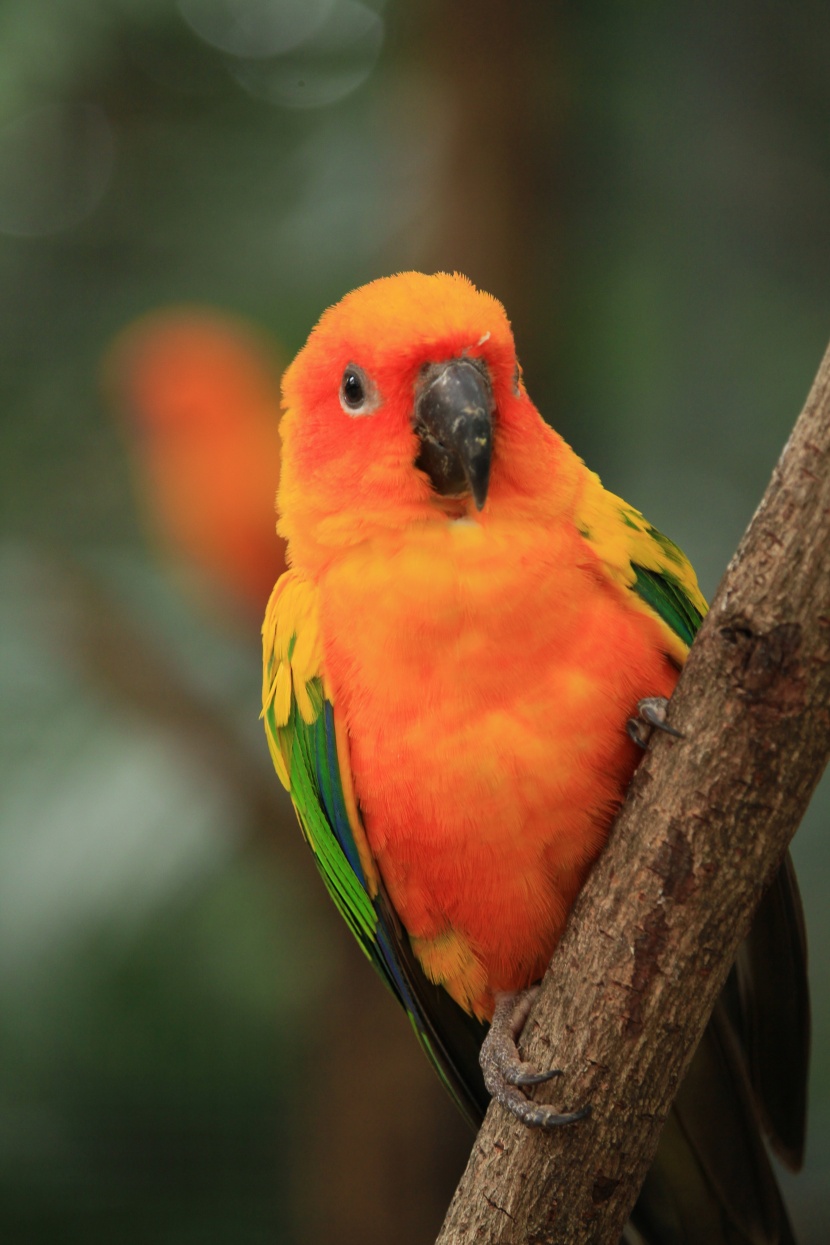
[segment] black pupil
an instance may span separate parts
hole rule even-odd
[[[362,382],[359,376],[354,372],[349,371],[345,373],[343,381],[343,395],[346,402],[349,406],[356,407],[362,404],[364,400],[364,390]]]

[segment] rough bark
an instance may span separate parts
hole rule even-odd
[[[592,1104],[589,1119],[547,1135],[525,1129],[491,1105],[438,1239],[438,1245],[617,1243],[657,1145],[660,1129],[761,895],[782,859],[830,753],[830,349],[747,533],[730,563],[672,700],[669,721],[683,732],[683,739],[655,738],[633,782],[606,849],[581,894],[526,1029],[525,1054],[541,1067],[560,1066],[564,1073],[536,1096],[565,1110]]]

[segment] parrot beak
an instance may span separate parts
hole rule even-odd
[[[420,449],[414,464],[428,476],[436,492],[443,496],[458,496],[471,492],[477,510],[481,511],[487,498],[492,452],[493,417],[495,406],[490,381],[485,366],[467,357],[430,365],[424,369],[416,392],[414,429],[420,441]]]

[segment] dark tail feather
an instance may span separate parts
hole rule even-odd
[[[630,1245],[795,1245],[795,1239],[762,1138],[765,1131],[777,1153],[794,1167],[801,1162],[804,1141],[809,1022],[804,925],[793,869],[788,856],[762,903],[681,1088],[662,1135],[655,1161],[646,1179],[624,1240]]]
[[[735,967],[738,1008],[737,1029],[747,1060],[749,1074],[767,1135],[778,1157],[791,1169],[799,1169],[803,1162],[806,1126],[807,1075],[810,1044],[810,1011],[807,972],[806,934],[800,897],[791,858],[788,854],[759,908],[751,930],[740,950]]]

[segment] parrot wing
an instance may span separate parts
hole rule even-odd
[[[577,528],[599,560],[601,572],[621,589],[630,590],[638,606],[657,618],[663,626],[667,652],[681,666],[707,609],[692,566],[680,549],[646,520],[643,515],[623,500],[604,489],[596,475],[587,472],[586,484],[576,515]]]
[[[413,954],[408,937],[389,901],[373,859],[353,793],[347,744],[326,684],[316,616],[316,590],[291,570],[280,578],[270,600],[263,628],[263,716],[271,754],[277,773],[292,798],[301,827],[331,897],[368,958],[406,1012],[423,1049],[465,1116],[477,1128],[489,1100],[478,1064],[478,1053],[487,1028],[459,1009],[446,992],[428,980]]]

